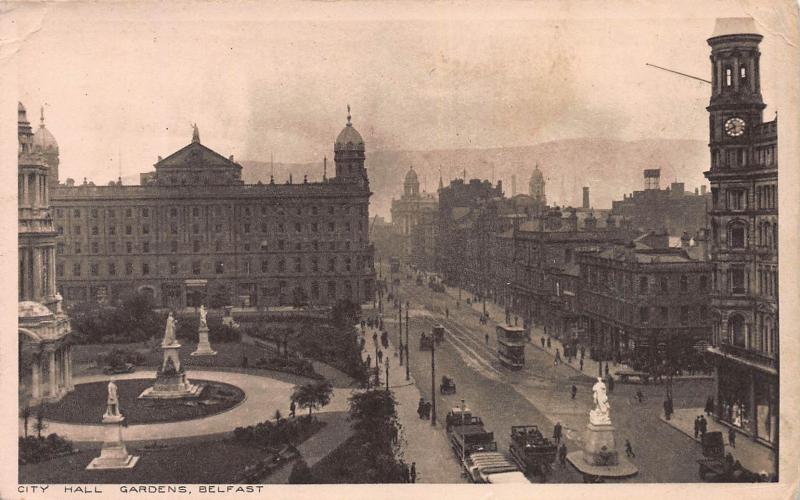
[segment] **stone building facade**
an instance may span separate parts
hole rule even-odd
[[[710,326],[711,266],[708,260],[705,237],[702,231],[695,239],[696,245],[690,245],[691,239],[686,234],[680,248],[668,247],[668,235],[651,232],[625,245],[616,245],[603,251],[582,253],[577,257],[580,270],[580,303],[585,322],[587,344],[592,359],[621,361],[640,369],[653,369],[666,362],[677,368],[703,352],[710,341]]]
[[[644,173],[645,189],[624,195],[622,200],[612,201],[612,213],[630,219],[633,226],[643,231],[656,230],[665,230],[671,235],[677,237],[686,232],[693,234],[699,230],[706,227],[706,214],[707,204],[710,204],[710,195],[706,191],[704,186],[694,192],[686,191],[684,183],[680,182],[674,182],[664,189],[659,189],[660,169],[646,169]]]
[[[18,257],[19,261],[18,282],[19,305],[18,312],[19,367],[20,387],[24,389],[25,404],[35,405],[44,401],[55,401],[73,389],[69,318],[62,311],[56,283],[56,243],[57,233],[54,229],[50,206],[51,171],[46,162],[41,144],[37,145],[23,103],[18,104]]]
[[[147,182],[138,186],[62,185],[53,190],[54,224],[59,235],[56,270],[60,289],[67,301],[115,301],[128,290],[151,294],[161,307],[176,308],[225,303],[253,307],[270,307],[307,302],[312,305],[329,305],[342,298],[361,303],[373,300],[375,289],[374,251],[369,239],[369,185],[365,160],[365,144],[349,119],[334,143],[335,177],[318,182],[300,182],[243,184],[240,165],[203,145],[196,126],[191,143],[155,164],[155,171],[145,176]]]
[[[430,226],[433,218],[438,209],[437,197],[427,192],[420,192],[420,184],[416,173],[411,166],[403,182],[403,195],[397,200],[392,199],[391,212],[392,223],[395,232],[402,238],[402,249],[400,255],[405,261],[420,267],[424,267],[425,261],[430,260],[425,253],[425,238],[431,235],[432,230]],[[426,225],[417,231],[419,225]]]
[[[765,107],[760,90],[760,36],[752,19],[719,19],[711,39],[712,93],[708,110],[709,114],[711,167],[705,174],[711,184],[712,202],[709,212],[711,231],[711,257],[714,264],[714,294],[712,302],[713,338],[712,352],[716,355],[717,401],[716,415],[722,421],[767,444],[775,444],[778,438],[778,375],[779,363],[778,296],[778,208],[777,118],[764,123],[762,114]]]

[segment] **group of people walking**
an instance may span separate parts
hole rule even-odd
[[[431,416],[432,406],[432,402],[427,402],[422,398],[420,398],[417,411],[420,419],[424,419],[428,420]]]

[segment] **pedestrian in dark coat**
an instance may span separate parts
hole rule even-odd
[[[583,371],[584,361],[583,357],[582,359],[581,357],[579,364],[580,370]]]
[[[735,449],[736,434],[735,430],[731,427],[728,432],[728,437],[730,446]]]
[[[560,444],[561,439],[562,435],[562,427],[560,423],[561,422],[557,422],[554,427],[553,436],[554,440],[557,445]]]
[[[704,416],[700,415],[700,434],[701,438],[704,437],[707,431],[707,421]]]
[[[577,388],[576,385],[573,384],[571,387],[571,399],[574,400],[576,396],[577,392]]]
[[[294,400],[292,400],[290,404],[290,417],[295,417],[296,413],[296,404]]]
[[[415,463],[413,461],[410,470],[410,475],[411,483],[415,483],[417,475]]]
[[[632,449],[632,447],[630,442],[627,438],[625,441],[625,450],[626,456],[630,457],[635,458],[635,454]]]
[[[582,345],[580,351],[581,355],[581,359],[583,360],[585,356],[585,347],[583,346]]]
[[[404,462],[401,461],[401,468],[402,480],[405,484],[410,482],[410,469],[408,465]]]
[[[546,341],[547,347],[548,349],[551,348],[551,340],[549,336]]]
[[[567,449],[565,443],[562,443],[559,448],[558,452],[559,462],[562,467],[565,467],[566,465]]]
[[[367,368],[370,368],[371,366],[371,356],[368,354],[366,358],[366,364]]]
[[[485,333],[485,342],[487,346],[489,342],[489,333],[487,333],[489,332]]]
[[[697,415],[694,421],[694,438],[697,439],[700,431],[700,417],[698,416]]]
[[[417,411],[419,418],[422,419],[424,414],[424,408],[425,404],[423,399],[421,398],[420,398]]]
[[[545,338],[543,337],[541,337],[541,343],[543,349],[545,346]]]

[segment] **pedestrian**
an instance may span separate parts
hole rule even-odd
[[[561,422],[557,422],[554,427],[553,433],[553,437],[556,444],[560,444],[562,433],[562,427],[560,423]]]
[[[643,401],[643,394],[641,390],[637,388],[636,395],[637,402],[641,404]]]
[[[701,439],[704,437],[707,431],[708,425],[707,421],[704,416],[700,415],[700,431]]]
[[[410,470],[410,475],[411,483],[415,483],[417,475],[415,462],[412,462]]]
[[[579,362],[580,371],[583,371],[584,361],[583,357],[582,356]]]
[[[547,348],[550,349],[551,347],[551,340],[549,336],[548,335],[546,342]]]
[[[485,342],[487,346],[489,343],[489,333],[487,333],[489,332],[485,333]]]
[[[428,420],[430,419],[431,415],[432,407],[432,403],[430,402],[426,402],[425,405],[425,419]]]
[[[728,437],[730,446],[735,449],[736,434],[735,430],[731,427],[728,432]]]
[[[625,450],[626,456],[627,456],[631,458],[635,458],[635,453],[633,452],[632,447],[630,442],[627,438],[625,441]]]
[[[419,418],[421,419],[423,418],[424,410],[424,399],[420,398],[417,411]]]
[[[694,438],[697,439],[699,434],[700,428],[700,418],[701,417],[697,416],[694,421]]]
[[[710,396],[707,401],[706,403],[705,414],[709,416],[713,414],[714,410],[714,400],[713,396]]]
[[[296,413],[296,404],[294,400],[292,400],[290,404],[289,413],[291,418],[295,417]]]
[[[248,366],[248,360],[247,356],[243,355],[242,360],[242,366],[243,368],[247,368]]]
[[[378,337],[378,336],[377,332],[374,332],[372,338],[374,343],[377,345]]]
[[[449,318],[449,308],[446,307],[445,311],[446,315],[446,318]]]
[[[562,468],[566,466],[567,449],[565,443],[562,443],[559,448],[558,453],[559,462]]]
[[[545,337],[543,336],[540,338],[541,342],[542,348],[545,348]]]
[[[401,460],[401,472],[402,476],[401,478],[403,483],[409,483],[410,481],[410,470],[409,466],[405,462]]]
[[[378,350],[377,354],[378,360],[378,364],[382,363],[383,351],[379,350]]]
[[[581,355],[581,359],[583,360],[585,356],[585,347],[583,346],[582,345],[580,351]]]
[[[576,385],[573,384],[571,387],[571,399],[574,400],[576,396],[577,392],[577,388]]]
[[[609,367],[608,362],[606,362],[605,367],[605,374],[608,378],[609,374]]]
[[[368,369],[371,368],[371,356],[368,354],[366,358],[366,365]]]

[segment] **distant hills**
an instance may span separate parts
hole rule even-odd
[[[516,194],[527,193],[529,178],[537,162],[547,181],[546,191],[549,203],[578,206],[582,198],[582,186],[590,186],[592,207],[609,208],[612,200],[621,199],[624,193],[643,189],[642,170],[648,168],[661,168],[661,188],[676,180],[683,182],[688,191],[706,183],[702,174],[708,167],[708,150],[705,142],[692,140],[651,139],[632,141],[598,138],[583,138],[547,142],[529,146],[483,149],[467,149],[416,151],[367,151],[367,165],[372,192],[371,212],[388,217],[392,199],[402,195],[402,182],[410,164],[414,166],[424,190],[435,193],[438,185],[440,167],[445,186],[453,178],[462,176],[465,170],[468,178],[502,180],[505,194],[512,195],[512,175],[516,175]],[[275,182],[285,182],[291,172],[294,182],[302,182],[305,173],[312,182],[322,178],[322,162],[299,164],[274,163]],[[261,161],[241,161],[245,183],[269,182],[270,163]],[[327,165],[329,178],[336,170],[330,158]]]

